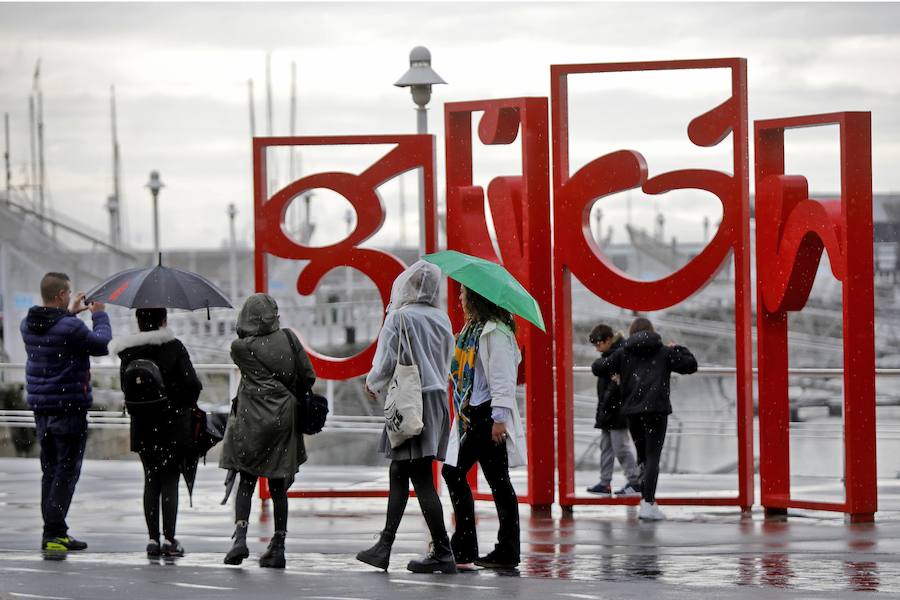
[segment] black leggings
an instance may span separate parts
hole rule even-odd
[[[274,519],[275,531],[287,532],[288,505],[287,500],[287,487],[285,479],[268,479],[268,484],[274,507]],[[244,472],[240,472],[240,477],[235,504],[235,522],[249,521],[252,497],[257,483],[257,476]]]
[[[409,495],[409,484],[411,480],[419,502],[420,507],[433,540],[442,540],[448,537],[443,519],[443,509],[434,485],[432,470],[433,459],[429,457],[410,460],[393,460],[390,466],[390,480],[388,506],[385,530],[393,534],[397,532],[406,507]]]
[[[506,442],[497,445],[490,436],[494,422],[491,417],[491,404],[489,402],[478,406],[465,408],[470,418],[470,427],[459,449],[456,466],[444,465],[442,473],[448,489],[454,509],[456,526],[451,542],[452,550],[457,561],[461,563],[473,562],[479,557],[473,493],[466,476],[477,461],[481,470],[491,489],[499,521],[498,540],[493,550],[503,558],[518,562],[520,555],[520,528],[517,496],[510,480]]]
[[[659,413],[650,413],[629,417],[629,426],[638,452],[639,462],[643,462],[642,491],[642,498],[648,502],[655,502],[655,494],[657,486],[662,451],[666,435],[668,414]]]
[[[162,521],[164,538],[172,541],[175,536],[178,505],[178,488],[180,473],[178,463],[170,459],[160,466],[160,461],[155,458],[140,456],[144,471],[144,487],[143,502],[145,518],[150,539],[160,541],[160,504],[162,508]]]

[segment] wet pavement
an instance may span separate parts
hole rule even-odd
[[[182,487],[178,535],[188,555],[169,562],[145,558],[146,533],[141,506],[141,468],[136,461],[86,461],[69,517],[72,534],[90,543],[90,550],[47,561],[39,551],[39,463],[32,459],[0,459],[0,598],[114,599],[125,598],[305,598],[315,600],[446,598],[586,599],[715,597],[724,599],[758,597],[844,598],[866,592],[900,597],[900,481],[880,481],[880,510],[874,524],[847,525],[839,514],[794,510],[786,521],[766,521],[758,508],[748,518],[734,508],[663,507],[670,519],[660,523],[639,522],[634,507],[576,507],[574,514],[564,514],[557,506],[550,514],[532,514],[528,507],[521,508],[523,562],[515,572],[482,571],[457,575],[414,575],[405,570],[406,562],[424,552],[424,522],[414,499],[410,503],[396,542],[389,573],[379,572],[354,560],[355,552],[372,544],[384,518],[385,499],[291,499],[286,571],[260,570],[255,560],[265,547],[272,528],[270,504],[255,503],[249,534],[251,557],[240,567],[227,567],[220,562],[230,543],[233,506],[221,506],[223,472],[211,465],[200,467],[192,508]],[[303,467],[301,484],[329,481],[329,485],[364,485],[371,473],[361,468]],[[498,525],[492,504],[481,502],[477,505],[481,550],[490,549]],[[675,492],[716,484],[716,478],[663,475],[661,490]],[[840,490],[812,480],[806,485],[828,495]],[[445,513],[450,524],[449,500],[444,495]]]

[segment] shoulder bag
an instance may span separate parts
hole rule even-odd
[[[400,328],[398,335],[397,358],[395,369],[387,390],[384,408],[387,434],[392,448],[396,448],[409,439],[421,433],[424,426],[422,418],[423,408],[423,401],[420,374],[416,364],[406,365],[400,364],[400,356],[404,337],[411,357],[412,351],[402,312],[399,312]]]
[[[294,336],[285,328],[284,331],[292,351],[295,375],[295,389],[291,390],[295,397],[297,402],[295,414],[296,430],[307,435],[313,435],[322,431],[329,411],[327,398],[313,393],[312,389],[307,389],[306,385],[301,376],[301,370],[298,358],[299,350],[294,340]]]

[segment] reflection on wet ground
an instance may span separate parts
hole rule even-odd
[[[723,512],[721,520],[710,521],[708,514],[699,522],[686,521],[695,529],[679,527],[687,536],[674,546],[666,530],[675,523],[643,523],[633,519],[604,521],[594,515],[579,521],[571,516],[560,518],[533,516],[528,520],[529,542],[521,570],[521,576],[616,582],[647,580],[690,586],[758,586],[814,591],[900,591],[900,557],[872,554],[878,545],[878,525],[844,525],[845,543],[808,533],[809,524],[795,525],[787,521],[767,521],[761,517],[728,519]],[[731,540],[709,539],[713,529],[718,533],[739,536]],[[792,549],[799,543],[808,549],[799,552]],[[597,535],[589,540],[586,529]]]
[[[452,587],[483,586],[505,590],[516,580],[546,580],[565,585],[568,596],[590,589],[590,583],[641,584],[657,591],[715,589],[720,597],[748,597],[763,590],[821,594],[815,597],[840,597],[848,592],[896,593],[900,588],[900,499],[895,486],[887,486],[875,524],[846,525],[840,515],[799,511],[782,520],[766,520],[759,509],[749,517],[732,508],[667,507],[668,521],[648,524],[637,520],[635,507],[578,507],[570,514],[557,508],[546,514],[521,508],[522,562],[515,572],[482,571],[449,579]],[[174,560],[148,560],[143,553],[146,537],[141,506],[140,469],[136,463],[120,462],[89,465],[75,499],[70,519],[74,535],[87,540],[91,548],[85,553],[38,553],[40,518],[38,505],[30,500],[39,488],[39,467],[35,461],[0,459],[0,485],[5,493],[0,504],[0,599],[7,590],[2,581],[23,582],[36,572],[78,574],[102,573],[112,581],[139,573],[153,580],[161,568],[178,572],[184,586],[240,590],[241,577],[258,577],[260,572],[255,560],[268,542],[272,527],[270,508],[256,503],[249,538],[252,557],[240,568],[222,566],[222,556],[229,546],[233,507],[219,505],[222,473],[210,466],[200,468],[192,509],[184,498],[180,511],[178,537],[187,548],[187,556]],[[338,573],[349,581],[374,575],[373,570],[352,558],[383,527],[385,499],[308,499],[291,501],[288,543],[288,576],[319,578],[327,590]],[[425,525],[415,501],[411,501],[396,541],[388,579],[378,579],[388,590],[407,575],[402,566],[425,551]],[[482,554],[491,549],[498,522],[491,503],[477,504],[479,539]],[[538,596],[516,592],[519,600]],[[449,501],[444,504],[451,528]],[[358,598],[336,593],[322,595]],[[38,593],[23,587],[20,593]]]

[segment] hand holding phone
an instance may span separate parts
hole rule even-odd
[[[85,296],[85,292],[78,292],[73,298],[69,308],[69,312],[73,314],[78,314],[88,309],[86,302]]]

